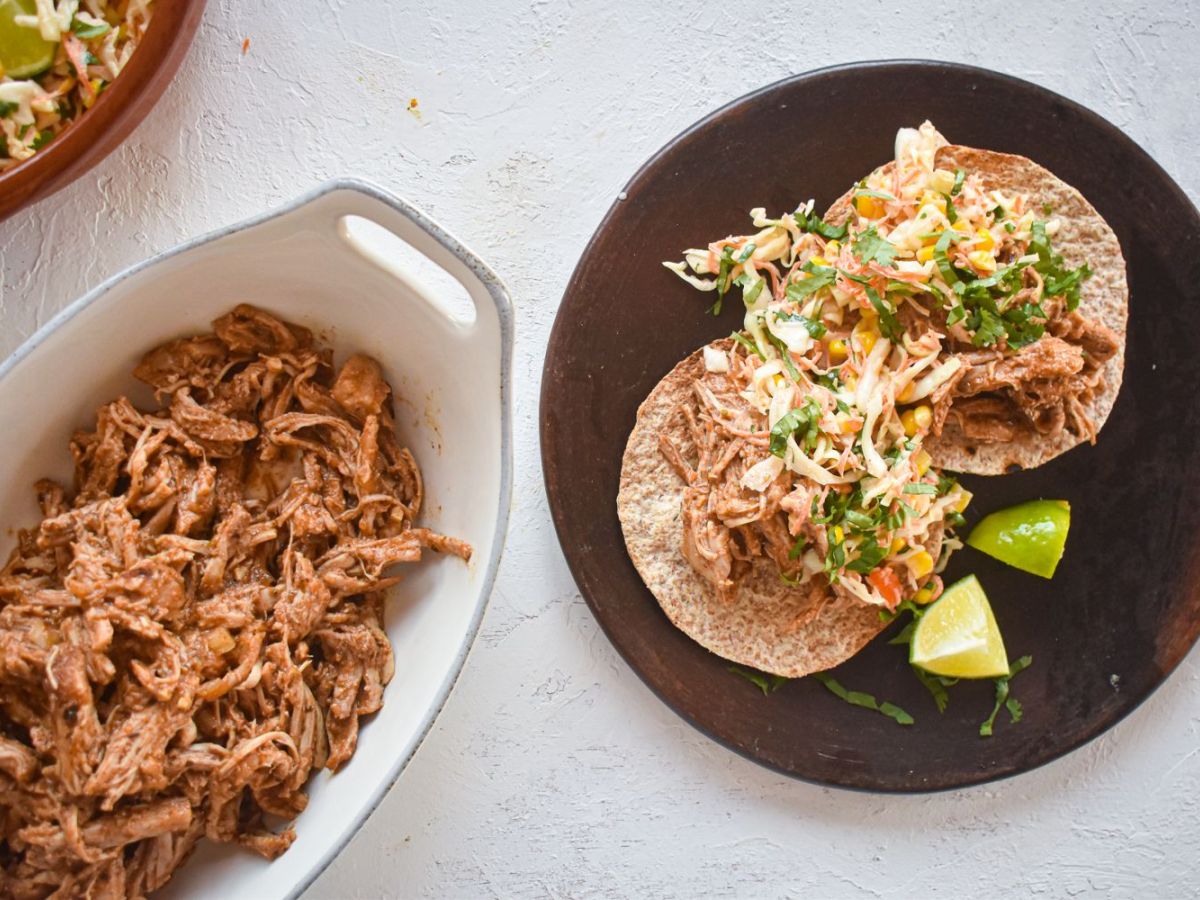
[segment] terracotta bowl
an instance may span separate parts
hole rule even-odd
[[[158,0],[147,34],[120,75],[87,112],[43,150],[0,175],[0,221],[18,210],[57,191],[95,166],[122,142],[145,117],[158,100],[178,69],[190,45],[205,6],[205,0]]]

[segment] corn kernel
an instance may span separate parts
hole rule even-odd
[[[896,402],[901,403],[907,403],[911,401],[913,394],[915,394],[915,382],[909,382],[896,397]]]
[[[973,493],[964,489],[961,491],[962,496],[958,503],[955,506],[955,511],[960,513],[964,512],[973,498]]]
[[[885,212],[884,200],[881,198],[859,195],[854,201],[857,212],[862,216],[869,219],[875,219],[882,218]]]
[[[932,412],[929,406],[923,405],[904,411],[901,415],[901,421],[906,435],[912,437],[920,430],[926,429],[932,424]]]
[[[946,215],[946,202],[944,197],[940,194],[930,191],[925,191],[922,196],[920,206],[934,206],[942,215]]]
[[[862,352],[869,355],[876,343],[878,335],[873,331],[864,330],[857,333],[857,342]]]
[[[918,249],[916,256],[917,260],[923,263],[932,260],[936,248],[932,245],[926,245]]]
[[[829,264],[828,260],[824,256],[820,255],[815,255],[810,258],[810,262],[815,265],[824,266],[828,266]]]
[[[920,605],[925,605],[931,602],[933,598],[932,590],[927,588],[923,588],[914,595],[914,602]]]
[[[978,250],[991,251],[995,246],[995,240],[990,230],[986,229],[976,229],[976,246]]]
[[[930,454],[923,449],[919,449],[912,458],[919,476],[923,476],[928,470],[932,461]]]
[[[837,544],[844,542],[844,529],[840,526],[836,526],[831,530]]]
[[[960,233],[968,235],[972,235],[972,228],[969,222],[962,218],[960,218],[950,227],[954,230]]]
[[[914,554],[907,559],[907,564],[912,574],[917,578],[921,578],[931,573],[934,567],[934,561],[931,555],[926,551],[922,550]]]
[[[834,363],[839,363],[847,359],[848,353],[845,341],[840,339],[836,339],[829,342],[828,349],[830,361]]]
[[[994,273],[997,268],[996,260],[990,251],[977,250],[972,251],[967,254],[968,261],[977,269],[983,272]]]
[[[936,169],[929,177],[930,188],[934,191],[947,194],[953,189],[955,180],[955,174],[949,170],[943,169]]]
[[[897,537],[893,539],[890,548],[890,553],[893,554],[899,553],[906,546],[906,542],[903,538]]]
[[[840,253],[841,245],[839,241],[835,240],[830,240],[825,246],[825,253],[831,257],[835,257]]]

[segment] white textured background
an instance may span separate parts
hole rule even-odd
[[[1189,2],[1126,4],[1110,2],[971,4],[828,3],[790,10],[781,2],[712,3],[704,12],[661,2],[421,3],[377,0],[211,0],[194,49],[164,100],[128,143],[82,181],[0,225],[0,351],[8,353],[60,308],[105,277],[178,241],[275,206],[329,177],[358,174],[414,200],[485,257],[507,282],[517,306],[516,493],[507,552],[481,635],[449,704],[405,775],[350,846],[308,893],[310,898],[396,896],[490,897],[783,896],[872,898],[989,896],[1186,897],[1200,892],[1200,662],[1195,652],[1159,692],[1121,725],[1080,752],[1038,771],[986,788],[918,798],[877,797],[816,788],[774,775],[707,741],[659,703],[615,655],[577,593],[556,544],[543,493],[535,429],[543,348],[566,280],[593,229],[625,180],[658,147],[707,111],[769,81],[829,63],[891,56],[941,57],[993,67],[1040,83],[1096,109],[1142,144],[1196,200],[1200,195],[1200,30]],[[405,109],[417,97],[420,117]]]

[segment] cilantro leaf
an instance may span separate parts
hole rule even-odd
[[[727,670],[743,678],[760,689],[765,696],[771,694],[790,680],[784,676],[772,675],[753,670],[744,669],[735,665],[727,666]]]
[[[816,213],[808,213],[803,210],[799,210],[793,215],[798,226],[804,231],[817,234],[827,240],[842,240],[847,236],[847,225],[834,226],[827,223]]]
[[[915,666],[911,666],[913,673],[921,684],[928,690],[932,697],[939,713],[944,713],[948,705],[949,695],[945,684],[941,678],[929,674]]]
[[[789,411],[778,420],[770,432],[770,453],[781,458],[785,457],[789,438],[799,432],[804,432],[803,439],[805,443],[815,445],[821,409],[810,396],[802,406]],[[798,444],[802,438],[797,437]]]
[[[950,196],[957,196],[961,191],[964,184],[966,175],[965,170],[960,168],[955,170],[955,178],[952,188],[950,192]]]
[[[866,286],[865,291],[869,300],[878,315],[880,323],[880,330],[883,335],[893,341],[897,341],[903,330],[900,325],[891,306],[885,302],[871,286]]]
[[[735,284],[743,288],[743,300],[746,307],[748,308],[752,306],[762,291],[766,282],[763,278],[753,276],[749,274],[741,274],[734,281]]]
[[[864,264],[874,261],[884,266],[891,266],[897,252],[894,245],[878,234],[877,227],[873,225],[864,231],[857,235],[852,245],[852,251]]]
[[[825,325],[815,319],[794,313],[787,313],[776,311],[775,316],[777,321],[789,321],[800,322],[805,328],[813,339],[820,340],[827,332]]]
[[[1025,655],[1011,665],[1008,675],[995,678],[995,702],[993,710],[987,719],[980,726],[979,731],[980,737],[989,737],[993,735],[995,720],[1001,708],[1006,706],[1010,715],[1010,722],[1015,723],[1020,722],[1023,712],[1020,703],[1009,696],[1010,692],[1010,680],[1031,665],[1033,657]]]
[[[83,40],[90,40],[104,35],[111,31],[111,26],[105,23],[97,24],[89,24],[84,22],[77,18],[73,18],[70,29],[73,34]]]
[[[799,371],[796,367],[792,358],[788,347],[782,340],[768,330],[764,329],[768,341],[774,346],[790,376],[796,381],[800,381],[801,377]]]
[[[911,715],[898,706],[887,701],[880,702],[872,695],[864,692],[849,690],[843,686],[834,678],[826,673],[818,672],[812,676],[828,689],[831,693],[850,704],[873,710],[891,718],[900,725],[912,725],[915,721]]]
[[[855,191],[853,196],[856,198],[861,196],[892,201],[898,199],[893,195],[887,192],[861,188]]]
[[[999,339],[1007,337],[1007,330],[1002,319],[986,308],[981,308],[978,312],[979,321],[972,336],[972,343],[978,347],[984,347],[994,345]]]
[[[749,351],[765,361],[766,357],[754,342],[740,332],[733,332],[730,337]]]
[[[807,278],[791,282],[787,285],[786,293],[788,300],[799,301],[823,288],[831,285],[835,282],[837,275],[837,269],[829,266],[814,266],[810,261],[802,267],[801,271],[807,274]]]
[[[846,564],[845,568],[850,571],[865,575],[870,573],[884,558],[888,552],[888,547],[873,541],[861,545],[858,549],[859,555]]]
[[[722,251],[719,261],[719,267],[716,281],[717,289],[717,299],[710,308],[710,312],[715,316],[719,315],[722,309],[723,300],[729,286],[731,270],[735,264],[732,254],[733,248],[727,245]]]
[[[1066,269],[1062,255],[1054,251],[1046,231],[1046,222],[1036,220],[1031,227],[1030,249],[1039,257],[1033,268],[1044,276],[1043,295],[1048,296],[1063,296],[1066,301],[1067,309],[1073,311],[1078,307],[1082,282],[1092,274],[1089,266],[1085,263],[1074,269]]]

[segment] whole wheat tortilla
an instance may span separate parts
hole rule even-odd
[[[825,586],[792,587],[782,582],[774,562],[763,558],[739,582],[734,600],[721,602],[713,586],[697,573],[683,555],[681,509],[685,485],[659,450],[659,434],[668,433],[688,460],[694,456],[690,433],[679,410],[681,403],[695,404],[691,384],[705,372],[701,349],[685,359],[661,380],[640,407],[623,456],[617,508],[628,552],[637,570],[672,623],[710,651],[726,659],[784,677],[798,677],[833,667],[854,655],[884,627],[879,610],[852,599],[840,598]],[[712,345],[726,351],[733,343],[727,338]]]
[[[1128,314],[1128,290],[1125,261],[1117,237],[1109,225],[1080,192],[1026,157],[949,144],[936,151],[936,167],[982,174],[988,189],[1029,195],[1036,210],[1047,204],[1062,224],[1052,243],[1070,267],[1088,262],[1093,275],[1083,283],[1079,308],[1081,314],[1112,329],[1119,338],[1119,350],[1104,367],[1105,389],[1087,405],[1088,415],[1100,430],[1113,408],[1122,382]],[[1034,468],[1081,444],[1084,439],[1065,430],[1053,438],[1030,432],[1006,443],[983,443],[967,438],[951,419],[939,438],[928,438],[924,445],[932,457],[934,466],[960,472],[985,475],[1003,474],[1013,467]],[[824,218],[838,225],[849,216],[854,187],[831,206]],[[890,162],[878,170],[889,175],[896,163]]]

